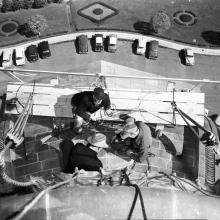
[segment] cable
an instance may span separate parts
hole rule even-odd
[[[6,219],[15,220],[19,220],[24,217],[24,216],[39,200],[41,198],[47,193],[51,190],[61,186],[70,182],[76,179],[78,175],[79,171],[75,171],[77,172],[74,172],[72,178],[56,184],[52,186],[48,187],[44,190],[42,191],[38,194],[26,204],[15,214],[14,212],[11,216],[13,216]]]
[[[179,180],[184,182],[190,185],[195,188],[195,189],[199,191],[205,195],[211,197],[220,199],[220,196],[216,195],[210,194],[204,190],[203,190],[197,186],[192,183],[187,181],[187,180],[184,179],[179,177],[172,174],[170,174],[170,175],[166,173],[161,171],[162,172],[158,172],[165,175],[168,177],[168,176],[172,176],[174,178],[179,179]]]
[[[123,175],[122,181],[124,177],[125,180],[127,185],[127,186],[131,186],[135,188],[135,194],[133,202],[130,210],[129,213],[127,220],[130,220],[135,206],[136,204],[137,198],[139,194],[139,197],[141,205],[143,217],[144,220],[147,220],[147,216],[146,213],[143,199],[141,191],[138,185],[136,184],[131,184],[130,180],[126,172],[126,169],[125,169],[123,170],[122,171],[122,177]]]

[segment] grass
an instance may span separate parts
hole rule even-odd
[[[41,37],[45,37],[49,35],[53,35],[61,33],[67,33],[69,30],[69,25],[67,20],[66,9],[66,5],[64,4],[50,4],[43,8],[39,9],[33,9],[25,10],[25,9],[18,11],[14,12],[2,13],[0,15],[0,22],[6,20],[4,19],[9,18],[15,20],[20,24],[24,24],[27,20],[30,17],[36,14],[39,14],[44,15],[48,23],[48,27],[45,31],[41,33]],[[0,46],[4,46],[12,44],[14,44],[32,39],[33,38],[28,38],[18,33],[14,35],[6,37],[2,36],[0,36]]]

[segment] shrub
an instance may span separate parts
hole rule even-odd
[[[29,9],[30,7],[31,9],[34,3],[34,0],[24,0],[25,6],[25,8]]]
[[[34,6],[35,8],[39,8],[43,7],[47,4],[47,0],[34,0]]]
[[[24,9],[25,8],[25,4],[24,0],[13,0],[13,10],[17,10]]]
[[[151,25],[154,32],[159,33],[163,32],[164,31],[169,29],[171,25],[171,22],[169,17],[166,13],[166,12],[162,10],[162,11],[157,12],[152,18],[151,21]]]
[[[40,33],[48,27],[47,21],[43,15],[37,14],[33,16],[28,19],[27,22],[26,26],[27,32],[29,32],[33,34],[34,35],[40,35]]]
[[[12,11],[13,9],[13,4],[12,0],[3,0],[2,3],[2,9],[1,7],[2,12]]]

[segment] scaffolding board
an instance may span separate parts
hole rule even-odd
[[[94,114],[97,119],[112,120],[120,120],[117,116],[121,113],[130,115],[138,120],[144,121],[148,123],[165,124],[171,124],[174,122],[178,125],[185,125],[185,122],[177,112],[174,113],[171,103],[175,101],[178,107],[196,121],[203,126],[204,124],[204,107],[205,97],[204,93],[178,92],[174,92],[166,91],[162,92],[148,91],[133,91],[131,90],[127,91],[111,89],[108,89],[109,94],[113,108],[115,113],[113,117],[108,117],[103,110],[99,110]],[[72,118],[71,99],[74,94],[83,91],[79,89],[72,89],[44,84],[36,84],[33,88],[33,85],[8,84],[7,89],[7,101],[17,97],[18,100],[16,108],[6,108],[6,114],[18,114],[22,111],[22,107],[26,102],[29,94],[33,92],[33,102],[32,115],[40,116],[63,117]]]

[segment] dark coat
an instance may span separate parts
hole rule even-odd
[[[100,160],[98,159],[97,154],[96,152],[89,148],[89,146],[86,146],[81,143],[77,143],[74,147],[74,144],[70,153],[69,160],[65,169],[66,172],[73,173],[76,167],[78,167],[78,169],[83,169],[87,171],[99,171],[99,170],[102,166],[102,164]]]
[[[148,150],[152,144],[153,139],[152,138],[151,131],[149,127],[149,126],[144,123],[140,121],[136,121],[138,122],[135,122],[139,130],[139,133],[137,137],[133,139],[131,139],[131,149],[135,151],[138,155],[140,160],[140,162],[145,162],[147,157],[148,151]]]
[[[110,109],[110,101],[109,96],[105,93],[104,92],[104,97],[101,103],[97,106],[95,106],[93,98],[94,92],[92,91],[86,91],[75,94],[72,98],[71,103],[73,107],[76,107],[75,111],[74,109],[76,115],[78,115],[87,121],[90,119],[90,115],[86,112],[92,113],[96,112],[98,110],[103,107],[106,110]]]

